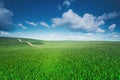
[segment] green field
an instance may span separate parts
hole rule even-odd
[[[25,43],[20,42],[15,38],[5,38],[1,37],[0,40],[0,80],[120,80],[120,42],[106,42],[100,41],[102,42],[96,41],[48,41],[44,41],[28,39],[20,39],[24,41],[28,41],[35,45],[36,46],[31,46]]]

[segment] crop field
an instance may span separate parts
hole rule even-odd
[[[23,38],[19,40],[16,38],[7,38],[1,37],[0,40],[0,80],[120,80],[120,42],[116,42],[98,41],[46,41],[27,39],[23,39]],[[33,44],[33,46],[28,45],[26,41],[27,41],[32,44]],[[20,43],[20,40],[24,40],[22,41]]]

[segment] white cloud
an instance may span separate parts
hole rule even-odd
[[[50,28],[50,27],[47,23],[43,22],[40,22],[40,25],[45,27]]]
[[[89,33],[71,33],[73,34],[67,33],[66,34],[60,33],[47,33],[49,34],[39,35],[39,37],[40,38],[36,37],[37,38],[41,40],[66,40],[81,41],[120,41],[120,33],[95,33],[97,34]]]
[[[96,32],[99,32],[102,33],[106,31],[100,28],[97,28]]]
[[[37,27],[37,23],[32,22],[28,21],[25,21],[26,23],[32,26]]]
[[[101,16],[96,17],[98,16],[93,16],[92,14],[86,13],[82,16],[79,16],[77,13],[73,12],[70,8],[67,12],[63,13],[62,17],[60,18],[53,18],[52,21],[52,27],[63,26],[75,31],[90,32],[105,32],[105,30],[100,27],[103,26],[105,24],[105,20],[117,17],[118,15],[118,13],[114,12],[107,14],[105,14]]]
[[[70,6],[72,3],[73,2],[76,0],[65,0],[61,3],[63,4],[58,4],[58,10],[61,10],[65,8],[66,6],[66,8],[70,7]]]
[[[23,29],[27,29],[27,27],[20,23],[17,25]]]
[[[4,36],[9,35],[11,34],[5,31],[0,31],[0,35]]]
[[[55,33],[51,33],[48,35],[48,39],[52,40],[56,40],[59,39],[60,34]]]
[[[7,30],[5,31],[10,30],[12,30],[13,29],[12,24],[12,16],[14,15],[13,12],[5,8],[2,2],[0,2],[0,30]]]
[[[120,15],[120,14],[116,12],[112,12],[108,14],[102,14],[104,15],[97,17],[100,19],[101,19],[105,20],[114,18]]]
[[[65,0],[63,3],[63,5],[69,7],[71,3],[69,0]]]
[[[79,30],[87,32],[93,32],[91,31],[98,32],[104,32],[104,30],[99,27],[104,24],[105,24],[104,20],[98,20],[97,17],[92,15],[93,14],[89,14],[87,13],[82,16],[84,17],[82,17],[75,13],[70,9],[71,10],[66,11],[68,12],[63,13],[62,18],[53,18],[52,21],[53,25],[52,23],[52,27],[63,26],[65,26],[72,30],[79,31]]]
[[[113,38],[118,38],[120,41],[120,32],[113,32],[112,35]]]
[[[116,24],[113,24],[109,26],[109,31],[114,31],[114,30],[116,26]]]

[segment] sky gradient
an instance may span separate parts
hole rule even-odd
[[[49,0],[51,1],[45,0],[0,0],[0,36],[5,37],[17,37],[30,38],[44,40],[69,40],[92,41],[120,41],[120,8],[119,3],[120,5],[120,0],[93,0],[87,1],[89,0]]]

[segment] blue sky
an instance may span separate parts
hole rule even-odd
[[[120,6],[119,8],[120,1],[118,0],[70,0],[49,0],[51,1],[45,0],[0,0],[0,36],[11,37],[20,37],[37,39],[46,40],[83,40],[108,41],[120,41]]]

